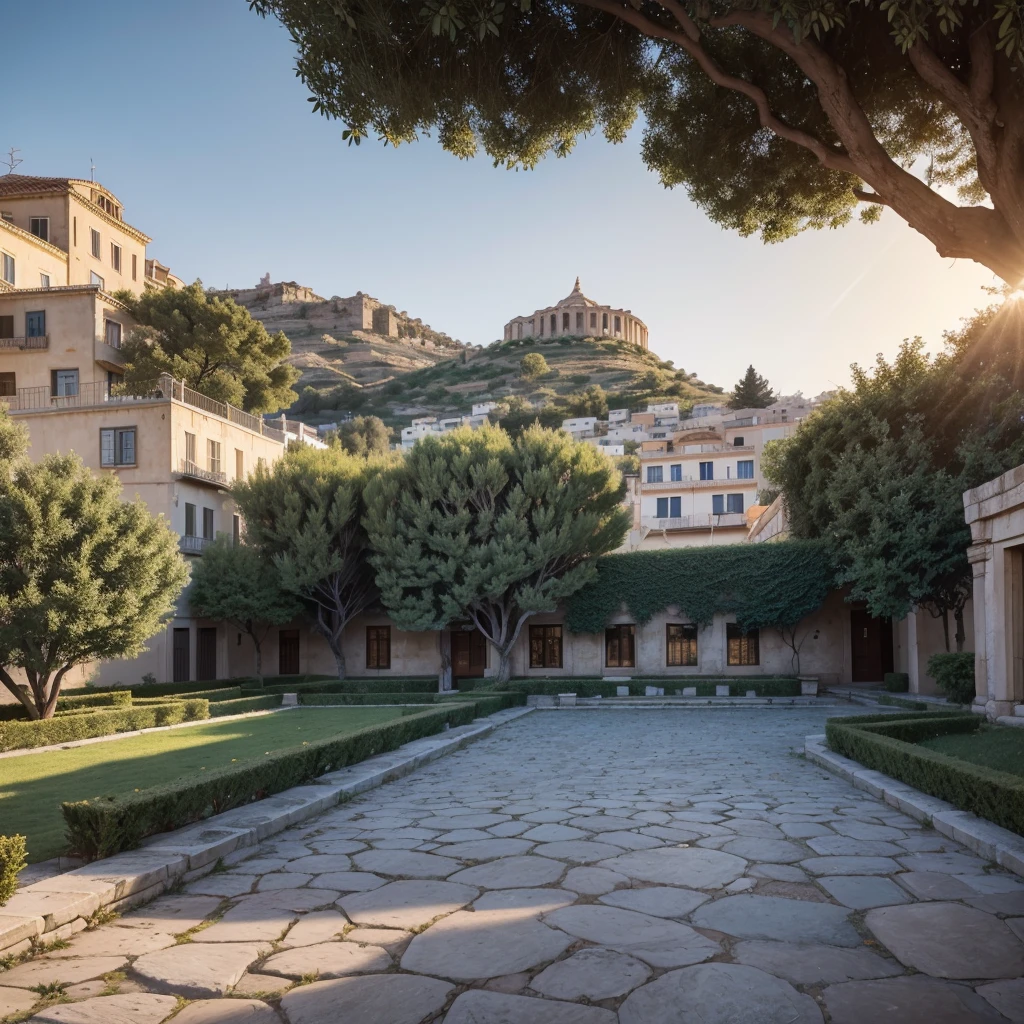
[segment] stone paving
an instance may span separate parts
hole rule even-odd
[[[840,708],[806,710],[534,712],[441,761],[277,835],[244,860],[0,974],[0,1015],[58,1024],[334,1024],[808,1024],[1024,1022],[1024,882],[797,756],[805,735],[822,732],[824,719]]]

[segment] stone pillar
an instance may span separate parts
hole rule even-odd
[[[698,631],[698,645],[700,673],[704,675],[723,673],[725,669],[726,654],[725,625],[725,619],[723,615],[717,613],[710,624],[700,627]]]
[[[976,693],[972,707],[977,712],[987,714],[990,695],[988,645],[989,640],[986,620],[986,583],[990,544],[986,543],[972,545],[968,550],[968,557],[973,573],[973,613],[974,617]]]
[[[439,687],[439,692],[446,692],[452,690],[451,632],[445,629],[438,632],[440,656]]]

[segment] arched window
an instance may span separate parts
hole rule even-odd
[[[607,332],[609,324],[609,319],[607,313],[602,313],[602,330]]]
[[[615,315],[614,320],[614,332],[617,336],[621,334],[621,317]]]
[[[553,337],[557,330],[557,318],[556,314],[551,314],[550,319],[550,332]]]
[[[562,327],[563,331],[568,331],[570,328],[570,315],[568,312],[564,312],[562,316]]]
[[[584,314],[581,312],[576,312],[576,332],[582,332],[584,328]]]

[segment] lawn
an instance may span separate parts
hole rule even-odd
[[[984,725],[977,732],[944,736],[924,741],[917,745],[975,764],[1024,777],[1024,728]]]
[[[0,833],[27,835],[29,862],[49,859],[64,852],[64,825],[60,803],[123,793],[302,744],[343,734],[402,716],[401,707],[341,707],[299,709],[225,722],[210,722],[122,739],[112,739],[63,750],[0,758]]]

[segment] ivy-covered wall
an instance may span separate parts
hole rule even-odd
[[[598,633],[623,604],[640,625],[668,607],[675,606],[690,620],[703,625],[711,622],[716,612],[734,616],[743,628],[790,627],[821,607],[834,585],[834,572],[820,541],[790,541],[773,543],[731,545],[609,555],[599,561],[596,581],[575,595],[567,605],[565,623],[573,633]]]

